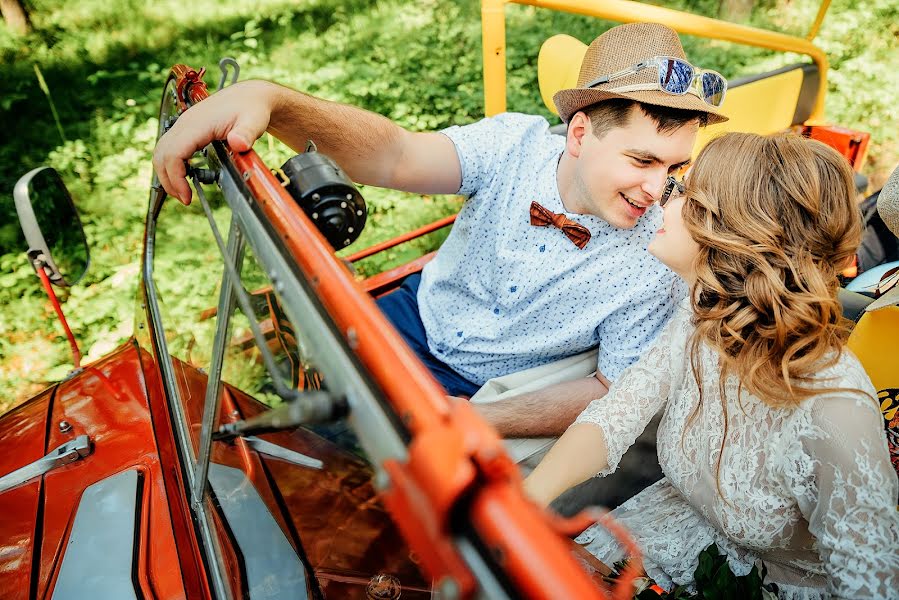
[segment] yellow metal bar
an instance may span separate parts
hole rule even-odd
[[[481,14],[482,18],[482,44],[485,91],[485,115],[490,116],[506,111],[506,74],[505,15],[504,11],[506,0],[482,0]]]
[[[818,33],[822,24],[831,2],[831,0],[823,0],[815,20],[808,34],[806,39],[810,41],[814,40]]]
[[[809,56],[817,64],[820,77],[818,92],[815,105],[807,123],[823,122],[824,100],[826,92],[828,61],[823,51],[806,39],[687,13],[667,8],[639,3],[629,0],[482,0],[482,26],[484,53],[485,112],[488,116],[506,110],[505,67],[505,33],[504,8],[506,3],[513,3],[607,19],[619,22],[653,22],[664,23],[680,33],[787,52],[793,52]]]

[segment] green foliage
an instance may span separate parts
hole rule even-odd
[[[448,0],[261,0],[252,3],[224,0],[144,2],[140,0],[29,0],[34,32],[17,39],[0,26],[0,125],[5,134],[0,154],[0,406],[23,399],[65,371],[69,353],[60,329],[24,256],[24,241],[16,223],[11,191],[17,178],[35,166],[51,164],[61,172],[81,212],[93,256],[87,279],[75,289],[62,291],[66,312],[88,358],[95,358],[130,336],[140,251],[160,93],[170,64],[206,65],[211,89],[218,83],[217,59],[231,55],[241,63],[242,77],[271,79],[330,99],[352,103],[387,116],[412,129],[432,129],[476,120],[483,114],[479,2]],[[835,0],[817,40],[832,60],[827,108],[830,121],[873,132],[870,166],[875,175],[889,172],[897,159],[899,107],[888,92],[899,88],[898,5],[892,0]],[[540,43],[550,35],[564,31],[586,42],[611,24],[579,16],[517,5],[507,7],[508,104],[510,109],[550,116],[537,93],[536,58]],[[367,229],[348,253],[458,210],[459,199],[451,197],[420,197],[367,188],[363,191],[371,211]],[[732,77],[773,68],[797,58],[758,49],[682,36],[687,52],[695,61]],[[749,23],[804,34],[813,19],[817,0],[758,0]],[[445,231],[363,262],[359,271],[368,275],[438,247]],[[715,17],[720,0],[652,0],[658,3]],[[255,146],[270,165],[282,164],[291,151],[266,137]],[[34,65],[39,65],[59,115],[65,140],[56,129],[48,100],[35,78]]]

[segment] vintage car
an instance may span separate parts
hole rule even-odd
[[[367,219],[364,200],[339,167],[313,147],[273,171],[253,152],[235,153],[223,142],[213,142],[191,162],[190,174],[199,200],[187,208],[167,197],[155,178],[151,181],[133,338],[106,357],[85,366],[51,285],[75,285],[88,266],[89,250],[74,205],[59,175],[52,168],[36,168],[21,179],[14,192],[32,264],[44,283],[72,345],[74,368],[69,376],[0,418],[0,440],[9,450],[0,460],[0,587],[4,598],[379,598],[631,598],[630,571],[613,591],[602,581],[605,568],[566,539],[597,518],[593,512],[567,520],[544,513],[523,496],[518,469],[494,431],[463,401],[451,400],[378,311],[373,299],[423,267],[430,255],[362,281],[353,275],[353,262],[452,223],[452,217],[342,259],[334,254],[357,237]],[[837,145],[857,167],[864,158],[866,136],[821,125],[827,59],[811,41],[620,0],[572,2],[520,2],[625,21],[662,20],[681,32],[802,53],[814,61],[732,84],[724,110],[733,117],[728,128],[767,132],[794,126]],[[483,0],[486,113],[505,110],[503,0]],[[185,109],[209,96],[201,70],[175,65],[164,83],[158,128],[161,136]],[[541,53],[541,92],[546,98],[569,81],[583,51],[572,39],[556,38]],[[762,114],[752,102],[759,93],[788,99]],[[221,85],[225,84],[231,63],[224,61]]]
[[[0,418],[0,439],[17,449],[0,462],[4,549],[0,581],[5,597],[101,598],[319,598],[604,597],[597,564],[585,571],[589,555],[576,560],[561,532],[578,528],[548,519],[522,495],[519,473],[496,435],[464,401],[451,401],[390,326],[333,249],[353,239],[366,221],[365,201],[335,163],[311,149],[272,172],[253,151],[237,155],[217,141],[204,150],[203,165],[191,169],[200,201],[189,209],[169,199],[154,179],[151,186],[134,338],[103,359],[84,366],[70,330],[75,368],[67,378]],[[14,193],[30,249],[29,256],[65,322],[50,284],[75,284],[88,266],[88,248],[72,201],[57,172],[43,166],[23,176]],[[200,72],[176,64],[164,86],[158,132],[163,133],[181,111],[208,95]],[[189,288],[159,276],[177,269]],[[207,197],[201,181],[219,188]]]

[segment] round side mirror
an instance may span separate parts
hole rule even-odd
[[[14,186],[14,199],[19,221],[29,246],[28,255],[34,268],[46,268],[51,282],[61,286],[71,286],[78,282],[86,273],[89,263],[89,251],[81,221],[68,190],[56,170],[49,167],[39,167],[22,176]]]

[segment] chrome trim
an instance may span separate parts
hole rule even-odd
[[[147,297],[147,307],[152,328],[152,337],[159,358],[158,365],[166,391],[172,401],[170,405],[175,417],[176,436],[183,453],[183,458],[187,459],[192,467],[196,460],[190,438],[186,416],[184,412],[170,355],[168,351],[158,303],[158,297],[153,276],[153,261],[155,254],[156,221],[166,196],[161,187],[151,189],[151,207],[147,218],[146,231],[146,249],[144,257],[143,275]],[[191,469],[186,469],[187,478],[192,485],[193,475]],[[156,192],[155,198],[152,193]]]
[[[92,449],[88,435],[79,435],[77,438],[61,445],[43,457],[8,474],[0,477],[0,493],[4,492],[42,475],[54,469],[76,461],[91,454]]]
[[[247,443],[249,447],[257,452],[261,453],[293,463],[298,465],[316,469],[323,469],[323,462],[319,460],[254,436],[245,436],[241,438]]]
[[[87,598],[95,600],[136,600],[143,597],[135,588],[135,550],[138,533],[139,479],[138,471],[132,469],[109,477],[91,485],[82,494],[67,542],[52,596],[53,600],[81,600]]]
[[[235,306],[235,297],[232,285],[232,269],[224,269],[221,285],[220,296],[216,315],[216,327],[204,401],[200,437],[198,447],[198,456],[190,500],[195,507],[201,504],[206,483],[211,447],[213,440],[212,435],[219,417],[222,392],[221,377],[226,347],[229,341],[230,323],[232,312]],[[238,227],[236,219],[232,216],[225,255],[222,260],[238,265],[235,275],[239,278],[245,244]],[[199,181],[195,183],[200,194]]]
[[[167,194],[156,184],[151,189],[150,204],[146,226],[146,250],[143,259],[143,275],[147,297],[147,311],[150,318],[153,341],[157,356],[157,363],[167,398],[178,448],[182,463],[182,471],[187,489],[193,489],[195,475],[193,471],[196,461],[185,415],[170,355],[167,347],[153,274],[153,258],[155,254],[156,222]],[[205,560],[206,569],[215,597],[225,600],[232,599],[230,587],[226,584],[223,555],[207,505],[202,503],[192,507],[197,517],[195,521]]]
[[[156,222],[167,195],[162,187],[154,170],[152,177],[146,227],[142,274],[147,300],[147,306],[157,364],[160,374],[174,431],[177,449],[181,462],[181,468],[186,489],[193,489],[193,470],[196,460],[171,358],[167,347],[153,274],[153,259],[155,255]],[[230,600],[233,596],[226,582],[222,552],[207,505],[204,503],[194,508],[196,532],[213,597],[223,600]],[[177,99],[174,88],[175,77],[170,75],[164,88],[160,108],[158,138],[165,132],[170,117],[177,116]]]
[[[240,470],[212,462],[209,466],[209,482],[241,554],[246,575],[246,589],[251,600],[292,600],[309,597],[309,592],[306,571],[299,557],[252,484]]]

